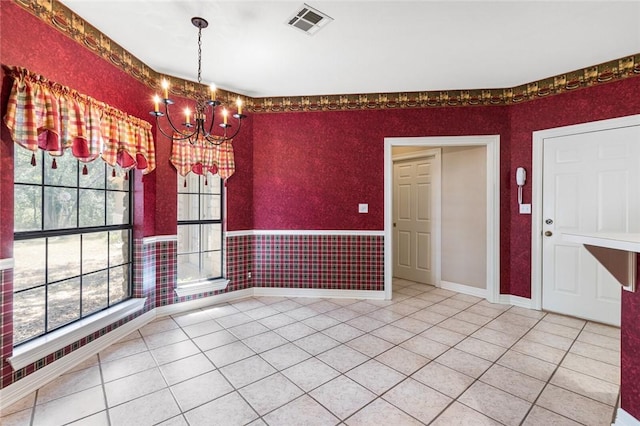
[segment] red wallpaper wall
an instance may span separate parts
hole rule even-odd
[[[640,274],[637,276],[636,293],[622,291],[621,352],[621,407],[630,414],[640,421],[640,359],[638,355],[640,352],[640,328],[639,324],[640,312]],[[637,271],[640,273],[640,252],[637,255]]]

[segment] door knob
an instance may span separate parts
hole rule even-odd
[[[548,225],[553,224],[553,220],[551,219],[546,219],[545,221],[546,225],[547,223]]]
[[[545,236],[549,237],[553,235],[551,231],[545,231],[544,234]]]

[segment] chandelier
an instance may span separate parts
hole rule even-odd
[[[212,84],[208,91],[194,93],[193,123],[191,120],[192,112],[188,107],[184,111],[185,121],[179,126],[175,125],[170,114],[170,105],[175,103],[168,97],[169,83],[165,78],[162,82],[163,96],[162,100],[157,94],[154,98],[154,110],[149,113],[156,117],[156,125],[162,134],[175,141],[182,140],[187,140],[192,144],[196,144],[203,140],[215,145],[219,145],[224,142],[233,138],[239,133],[242,121],[247,116],[242,113],[242,103],[239,97],[236,102],[237,112],[231,116],[237,120],[237,127],[232,135],[227,134],[232,125],[228,123],[228,112],[226,108],[221,110],[222,122],[218,125],[224,130],[219,134],[213,133],[216,109],[222,104],[216,98],[216,88]],[[194,26],[198,28],[198,70],[197,79],[200,91],[202,87],[201,74],[201,35],[202,29],[208,27],[208,22],[200,17],[194,17],[190,20]],[[159,124],[159,117],[165,116],[173,131],[173,135],[167,135]],[[206,123],[207,113],[210,113],[211,119],[207,127]],[[160,112],[160,103],[164,103],[164,112]]]

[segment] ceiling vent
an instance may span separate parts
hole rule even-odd
[[[288,19],[287,24],[309,35],[313,35],[333,20],[333,18],[306,4],[304,4]]]

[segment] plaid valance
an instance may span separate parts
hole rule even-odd
[[[232,143],[232,140],[223,141],[218,144],[210,143],[202,138],[196,143],[191,143],[189,139],[173,140],[172,151],[170,160],[181,176],[185,176],[190,172],[200,175],[205,175],[208,173],[217,174],[224,180],[228,179],[235,171],[234,155]],[[181,137],[178,133],[175,137]]]
[[[155,152],[151,124],[67,87],[51,81],[24,68],[4,66],[5,73],[12,78],[13,82],[4,120],[15,143],[34,152],[39,148],[48,152],[53,156],[62,156],[67,148],[79,161],[88,162],[100,157],[112,167],[118,166],[125,170],[136,168],[148,173],[155,169]]]

